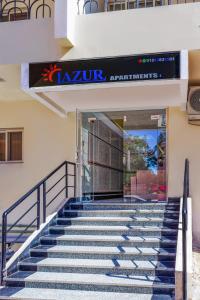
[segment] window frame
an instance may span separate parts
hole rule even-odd
[[[26,8],[25,7],[21,7],[19,11],[19,8],[17,8],[15,9],[17,10],[12,12],[12,9],[11,11],[11,13],[9,9],[5,9],[4,12],[3,11],[1,18],[2,16],[2,22],[10,22],[17,21],[30,20],[30,15],[29,17],[28,12]],[[24,17],[26,13],[26,18],[24,18]]]
[[[0,128],[0,133],[4,133],[5,135],[5,160],[3,161],[0,160],[0,164],[7,164],[18,163],[22,163],[25,161],[23,160],[24,154],[24,129],[22,128],[9,128],[3,129],[5,128]],[[9,155],[8,150],[8,133],[12,133],[15,132],[20,132],[22,135],[22,146],[21,144],[22,150],[22,159],[20,160],[8,160]]]

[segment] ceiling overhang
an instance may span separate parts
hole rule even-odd
[[[98,111],[103,110],[137,109],[152,108],[162,108],[170,106],[184,106],[187,100],[188,78],[188,54],[186,50],[181,51],[180,70],[180,79],[168,79],[120,82],[114,82],[66,85],[56,86],[29,87],[29,65],[27,64],[22,65],[22,86],[23,90],[49,108],[63,117],[67,115],[68,112],[72,112],[77,110],[94,110]]]

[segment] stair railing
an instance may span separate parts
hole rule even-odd
[[[187,238],[188,218],[188,205],[187,200],[189,196],[189,161],[187,158],[185,161],[184,177],[183,196],[182,216],[182,254],[183,274],[182,280],[183,294],[183,300],[187,300],[187,275]]]
[[[42,180],[4,212],[2,216],[2,240],[1,263],[1,285],[3,285],[5,269],[6,269],[7,253],[8,235],[17,225],[21,225],[21,221],[25,219],[26,223],[24,230],[17,235],[15,235],[14,241],[9,242],[9,246],[14,246],[18,242],[21,237],[25,235],[32,226],[36,225],[37,229],[39,229],[42,222],[44,223],[46,222],[47,212],[48,207],[54,203],[58,205],[58,203],[54,201],[59,200],[59,204],[64,200],[69,197],[69,191],[70,193],[70,197],[76,196],[76,167],[75,163],[65,161],[55,169]],[[12,219],[11,225],[8,225],[8,218],[10,215]],[[25,208],[21,206],[25,204]],[[72,188],[72,191],[68,190]],[[41,216],[43,216],[43,220],[42,220]],[[16,217],[16,221],[12,221],[15,219]]]

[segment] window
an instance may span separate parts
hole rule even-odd
[[[22,160],[22,148],[23,141],[22,143],[23,137],[23,130],[21,129],[5,129],[1,130],[0,128],[0,162],[21,162]]]
[[[7,11],[7,14],[2,16],[1,15],[1,19],[0,21],[2,22],[17,21],[24,20],[28,20],[29,18],[28,13],[26,12],[22,12],[10,13],[10,15]]]

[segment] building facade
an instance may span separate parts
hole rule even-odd
[[[75,161],[78,144],[76,135],[79,125],[77,119],[78,113],[90,111],[102,112],[109,111],[120,111],[166,109],[167,121],[166,130],[167,134],[166,141],[166,179],[169,196],[180,196],[182,192],[183,159],[189,157],[191,164],[191,195],[193,199],[193,231],[194,237],[199,243],[199,219],[198,214],[200,209],[199,198],[200,194],[198,172],[200,164],[198,156],[200,146],[199,141],[199,127],[188,123],[188,118],[186,109],[188,86],[198,86],[199,78],[199,30],[198,17],[199,3],[169,3],[121,1],[85,1],[52,1],[48,0],[44,7],[39,8],[39,2],[27,10],[26,3],[20,4],[15,1],[1,1],[1,16],[2,20],[0,29],[1,41],[0,72],[2,80],[0,84],[1,92],[0,129],[23,129],[23,157],[19,162],[5,161],[4,157],[1,163],[1,207],[2,211],[33,185],[57,164],[66,158]],[[103,59],[110,57],[139,56],[150,53],[168,53],[177,51],[181,53],[180,76],[177,80],[145,80],[77,85],[29,89],[27,65],[34,62],[69,61],[85,60],[86,68],[89,60],[96,58]],[[12,185],[12,189],[7,188]]]
[[[199,176],[200,164],[200,129],[198,121],[189,121],[190,110],[187,105],[191,88],[200,86],[200,24],[199,17],[200,5],[199,1],[159,0],[78,0],[12,1],[0,0],[0,169],[0,211],[2,212],[13,203],[60,163],[65,160],[77,163],[76,195],[91,198],[95,195],[135,195],[140,198],[162,200],[172,197],[182,197],[183,191],[184,159],[188,158],[190,162],[190,189],[193,216],[192,221],[194,241],[200,246],[200,180]],[[197,120],[200,109],[197,105],[195,114]]]

